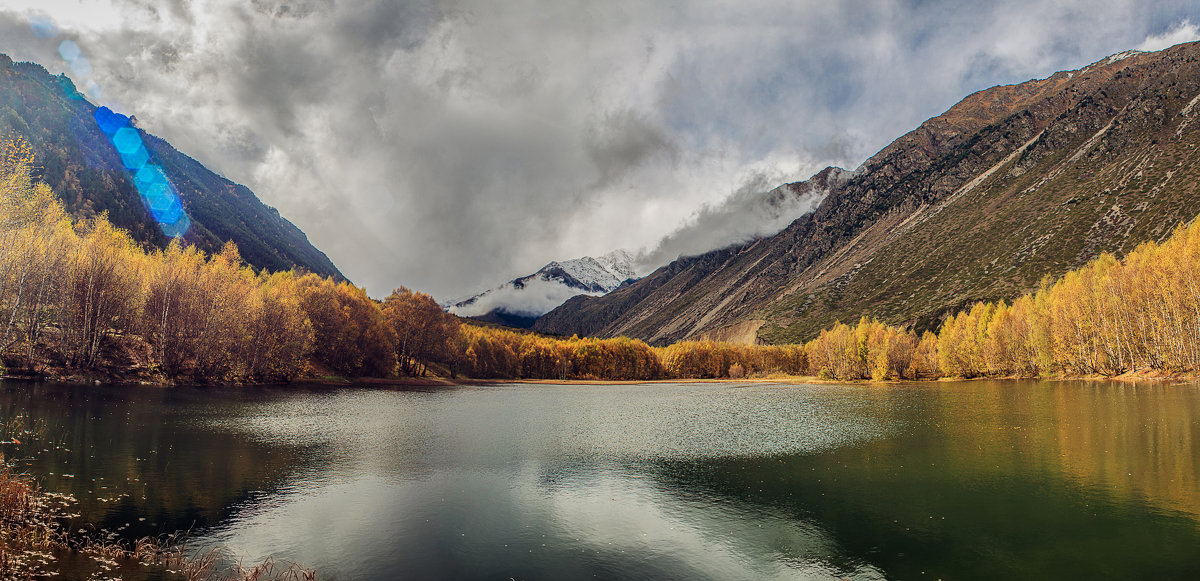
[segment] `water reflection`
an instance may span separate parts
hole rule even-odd
[[[865,559],[897,578],[1200,578],[1200,529],[1195,502],[1197,451],[1191,444],[1200,419],[1196,386],[1153,386],[1149,388],[1115,383],[1056,383],[976,382],[959,385],[913,386],[889,392],[884,398],[899,405],[881,406],[902,429],[900,435],[820,454],[804,454],[767,458],[714,460],[701,463],[668,463],[660,472],[668,487],[696,490],[743,504],[774,509],[817,522],[840,544],[844,555]]]
[[[1056,432],[1063,469],[1074,476],[1082,486],[1095,485],[1129,497],[1141,496],[1161,507],[1200,515],[1200,484],[1196,481],[1200,470],[1200,409],[1195,390],[1154,384],[1127,385],[1078,386],[1087,391],[1090,409],[1084,409],[1059,392],[1054,398],[1058,428]]]
[[[645,479],[604,471],[570,486],[538,488],[536,473],[522,476],[459,472],[442,473],[432,478],[402,483],[376,478],[361,478],[323,485],[275,503],[256,504],[235,516],[216,538],[251,555],[280,555],[296,559],[296,545],[307,547],[306,556],[354,579],[364,572],[389,572],[397,577],[451,579],[639,578],[646,579],[799,579],[855,577],[882,578],[868,563],[843,568],[831,563],[841,555],[837,543],[811,522],[701,496],[684,499]],[[387,542],[378,542],[377,531],[387,531]],[[380,507],[379,498],[390,499]]]
[[[303,562],[334,578],[549,579],[590,577],[639,579],[988,578],[1200,578],[1200,492],[1197,481],[1200,390],[1196,386],[1066,382],[982,382],[887,386],[500,386],[419,392],[348,389],[221,390],[69,387],[5,382],[0,393],[0,420],[20,416],[44,434],[9,448],[52,489],[75,491],[83,500],[85,518],[129,534],[199,523],[208,539],[228,544],[249,560],[270,554]]]
[[[284,446],[266,447],[255,441],[220,432],[195,432],[186,425],[193,414],[217,413],[246,403],[233,391],[213,398],[198,390],[66,386],[7,381],[0,384],[0,423],[9,426],[24,424],[33,427],[16,434],[0,434],[8,443],[3,446],[4,458],[37,477],[45,489],[75,495],[82,522],[132,538],[208,526],[220,522],[229,508],[280,481],[300,463],[302,449]]]

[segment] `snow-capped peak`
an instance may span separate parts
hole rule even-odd
[[[619,276],[623,280],[638,278],[633,266],[635,258],[630,253],[624,250],[616,250],[595,259],[609,271]]]
[[[459,316],[478,317],[498,312],[529,318],[535,318],[553,309],[572,297],[581,294],[600,296],[615,289],[628,280],[637,278],[633,265],[634,257],[625,250],[618,250],[597,258],[587,256],[571,260],[551,262],[534,274],[519,278],[464,300],[452,303],[448,309]]]
[[[547,280],[554,279],[560,280],[568,286],[592,292],[608,292],[616,288],[625,281],[636,277],[632,265],[633,257],[624,251],[619,250],[598,258],[586,257],[560,262],[552,262],[532,276]],[[567,277],[559,276],[559,270]]]

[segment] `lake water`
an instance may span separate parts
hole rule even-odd
[[[241,389],[86,387],[6,381],[0,384],[0,420],[22,443],[0,445],[7,458],[37,476],[47,489],[76,494],[84,520],[131,537],[191,528],[197,544],[223,543],[247,561],[271,555],[317,568],[322,579],[998,579],[1200,579],[1200,387],[1187,385],[1074,382],[977,382],[874,386],[785,386],[736,384],[581,386],[502,385],[422,391],[293,388]]]

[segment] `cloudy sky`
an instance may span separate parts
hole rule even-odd
[[[787,223],[776,216],[746,219],[753,193],[834,165],[852,169],[884,145],[974,91],[1080,67],[1127,48],[1156,49],[1200,37],[1200,1],[1154,2],[1127,0],[968,2],[957,0],[868,1],[788,0],[691,1],[463,0],[0,0],[0,51],[71,75],[81,87],[92,82],[93,101],[139,117],[139,124],[231,179],[245,184],[307,232],[347,275],[377,297],[402,284],[445,298],[462,296],[536,270],[548,261],[627,248],[662,260],[677,252],[696,252]],[[62,39],[74,39],[92,67],[71,72],[55,51]],[[657,249],[663,241],[688,241],[686,247]]]

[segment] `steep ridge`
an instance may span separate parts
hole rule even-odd
[[[717,311],[718,304],[732,296],[720,290],[771,284],[767,279],[756,280],[753,267],[763,262],[770,250],[766,242],[784,234],[786,230],[773,238],[764,239],[674,261],[636,282],[617,289],[600,300],[592,297],[577,296],[538,319],[533,328],[545,333],[609,336],[627,335],[643,337],[650,341],[669,342],[661,337],[686,336],[686,325]],[[826,192],[826,200],[845,186],[851,175],[839,168],[831,167],[823,170],[808,180],[783,186],[797,195],[817,190]],[[640,333],[637,325],[649,329],[658,329],[658,333]]]
[[[95,106],[82,97],[66,76],[53,76],[38,64],[13,61],[0,53],[0,135],[17,134],[32,144],[42,179],[60,196],[67,210],[77,216],[93,216],[106,212],[115,225],[129,231],[136,241],[154,247],[164,247],[168,241],[146,208],[117,151],[94,121]],[[160,164],[177,191],[192,224],[184,239],[209,253],[218,251],[227,240],[236,242],[245,261],[256,267],[276,271],[299,267],[318,274],[341,278],[341,274],[326,255],[312,245],[301,230],[260,201],[250,190],[215,173],[161,139],[138,131],[154,162]]]
[[[1154,53],[1124,52],[1076,71],[1057,73],[1049,78],[980,91],[900,138],[864,163],[849,181],[834,187],[821,206],[773,237],[676,261],[636,283],[599,298],[578,297],[542,317],[534,328],[544,332],[638,337],[659,344],[681,339],[723,335],[770,342],[806,340],[838,319],[851,320],[863,314],[921,329],[934,327],[946,313],[973,301],[1010,298],[1035,288],[1044,275],[1058,275],[1106,251],[1122,254],[1145,240],[1161,240],[1178,224],[1199,214],[1200,130],[1192,121],[1200,114],[1200,44],[1191,43]]]

